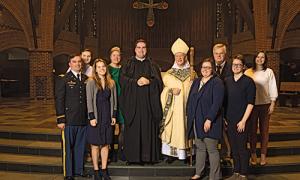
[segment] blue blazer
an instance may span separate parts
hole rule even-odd
[[[223,82],[218,76],[213,76],[210,80],[205,83],[199,92],[198,91],[201,79],[202,78],[198,78],[194,80],[192,85],[190,91],[187,103],[187,137],[190,139],[195,137],[194,130],[194,123],[197,136],[197,138],[201,139],[206,138],[221,139],[222,135],[222,128],[223,122],[222,124],[223,119],[222,106],[224,94],[224,87]],[[204,123],[207,118],[212,121],[210,130],[206,134],[204,131]]]

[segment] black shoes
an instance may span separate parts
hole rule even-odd
[[[94,180],[102,180],[102,178],[99,173],[99,170],[94,170]]]
[[[230,160],[228,159],[221,159],[221,162],[220,162],[222,166],[228,167],[232,167],[232,164]]]
[[[164,162],[168,164],[172,164],[177,158],[169,156],[167,156],[164,158]]]
[[[108,173],[107,169],[102,169],[100,170],[94,170],[94,180],[111,180],[111,178]]]
[[[111,180],[111,179],[108,173],[107,169],[101,169],[101,173],[103,180]]]
[[[71,176],[68,176],[63,179],[65,180],[73,180],[75,179]]]
[[[84,173],[82,174],[75,174],[75,177],[81,177],[86,178],[90,178],[93,177],[89,174],[86,174]]]

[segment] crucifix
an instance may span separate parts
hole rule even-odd
[[[158,2],[160,3],[153,3],[153,0],[149,0],[149,3],[141,2],[138,0],[133,3],[133,8],[138,9],[146,9],[146,8],[148,9],[147,20],[147,24],[150,28],[151,27],[154,25],[154,14],[153,9],[161,9],[163,10],[168,8],[168,3],[164,1]]]

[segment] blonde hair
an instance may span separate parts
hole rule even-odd
[[[98,88],[98,89],[102,90],[104,89],[101,84],[101,80],[97,72],[96,71],[96,64],[100,62],[101,62],[105,65],[106,69],[106,72],[104,80],[105,80],[105,87],[109,87],[107,88],[112,89],[115,84],[114,80],[112,79],[110,74],[108,68],[106,61],[100,58],[97,58],[94,62],[93,66],[92,77],[95,81]]]
[[[219,43],[217,45],[216,43],[213,47],[213,51],[214,53],[216,49],[218,49],[223,48],[225,53],[225,55],[227,51],[226,46],[225,44]]]
[[[117,46],[113,47],[110,49],[110,55],[115,51],[119,52],[121,55],[121,51],[119,47]]]

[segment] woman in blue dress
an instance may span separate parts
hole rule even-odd
[[[87,99],[88,115],[90,123],[87,129],[87,141],[91,146],[93,166],[95,174],[95,179],[101,179],[99,175],[100,173],[105,180],[110,180],[107,170],[107,163],[109,150],[109,146],[112,142],[113,138],[113,126],[116,122],[117,104],[117,96],[115,83],[111,77],[108,71],[107,65],[105,61],[101,59],[96,59],[93,65],[93,74],[92,79],[88,80],[86,89],[87,93]],[[99,170],[98,162],[99,160],[99,153],[101,156],[101,170]]]

